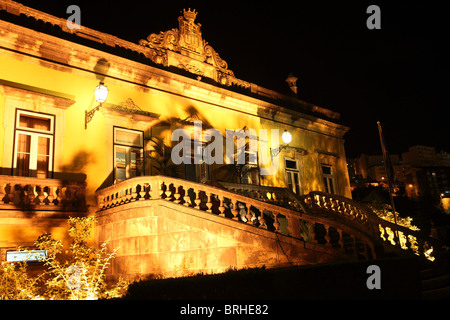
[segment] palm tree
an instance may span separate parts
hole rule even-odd
[[[169,176],[174,177],[180,177],[181,169],[179,166],[174,164],[171,159],[172,147],[165,144],[163,139],[155,137],[150,138],[150,140],[153,144],[153,149],[150,153],[152,171],[155,170],[157,174]]]
[[[246,142],[243,148],[237,149],[237,147],[234,147],[233,150],[236,150],[233,155],[234,159],[234,164],[226,164],[215,169],[214,172],[214,176],[218,175],[223,177],[226,182],[237,183],[243,183],[243,179],[245,175],[255,171],[259,172],[259,166],[253,166],[248,164],[249,159],[247,155],[245,155],[245,164],[238,164],[237,160],[240,154],[245,153],[246,150],[249,150],[249,142]],[[245,126],[242,130],[245,132],[246,128]]]

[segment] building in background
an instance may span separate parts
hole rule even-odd
[[[436,152],[435,147],[417,145],[408,148],[408,151],[401,154],[401,159],[399,155],[391,155],[391,162],[394,170],[395,178],[395,187],[396,191],[403,189],[409,198],[426,197],[430,197],[437,201],[450,196],[450,155],[444,151]],[[353,170],[348,172],[351,179],[352,188],[362,184],[369,185],[367,184],[376,185],[385,183],[386,173],[382,155],[370,155],[362,154],[359,158],[353,159],[351,164],[347,166]]]

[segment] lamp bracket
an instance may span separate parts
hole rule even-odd
[[[281,146],[277,148],[270,148],[271,159],[276,158],[274,157],[278,156],[281,151],[282,150],[287,148],[289,146],[287,145],[283,145],[285,146]]]
[[[99,104],[99,105],[89,111],[85,110],[85,129],[87,129],[87,124],[91,121],[94,116],[95,112],[99,110],[101,106],[101,104]]]

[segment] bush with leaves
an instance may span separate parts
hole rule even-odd
[[[69,218],[69,236],[73,239],[68,252],[63,252],[63,246],[61,240],[54,240],[49,232],[42,235],[35,242],[36,248],[47,251],[47,257],[43,262],[46,269],[43,273],[35,277],[28,276],[26,263],[17,263],[3,262],[0,277],[0,299],[29,299],[72,300],[105,299],[121,297],[127,291],[128,283],[120,279],[115,285],[108,287],[105,278],[105,271],[114,257],[117,249],[111,253],[107,253],[107,242],[102,243],[99,249],[88,244],[96,217],[86,217],[84,218]]]
[[[41,299],[39,292],[38,283],[41,277],[30,277],[27,272],[27,266],[25,262],[9,263],[11,262],[2,262],[0,269],[0,300],[20,300]]]

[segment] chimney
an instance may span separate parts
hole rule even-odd
[[[286,79],[285,81],[286,81],[293,93],[297,96],[297,82],[298,78],[292,75],[294,74],[290,73]]]

